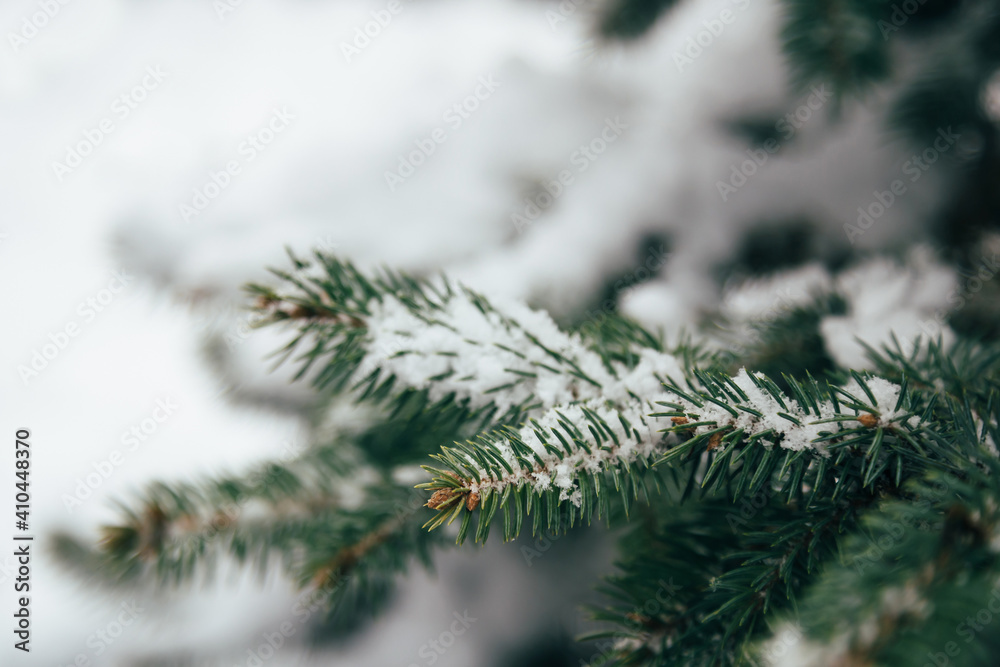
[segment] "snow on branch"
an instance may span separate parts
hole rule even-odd
[[[817,384],[808,385],[791,382],[798,400],[787,397],[774,382],[761,373],[749,374],[744,367],[736,376],[729,378],[699,374],[704,390],[699,392],[685,392],[674,386],[675,398],[659,404],[673,408],[675,412],[660,412],[657,416],[670,417],[678,430],[715,435],[717,445],[723,429],[751,440],[760,439],[793,451],[812,450],[823,457],[827,454],[825,444],[838,423],[856,423],[865,428],[890,428],[897,425],[914,426],[918,420],[903,409],[902,387],[879,377],[863,379],[858,375],[843,387],[831,387],[829,393],[822,391]]]
[[[521,506],[558,492],[548,502],[569,503],[587,521],[599,504],[602,481],[609,474],[625,501],[646,491],[640,474],[652,465],[681,458],[700,444],[710,451],[725,443],[727,448],[759,446],[828,457],[827,445],[836,439],[862,439],[875,447],[886,432],[915,428],[920,421],[908,411],[908,397],[904,388],[880,378],[855,377],[844,386],[822,390],[817,382],[809,387],[790,380],[796,399],[789,398],[767,376],[742,369],[735,377],[693,371],[702,389],[685,391],[666,382],[659,391],[615,405],[596,399],[555,407],[517,429],[505,427],[444,449],[434,457],[442,467],[425,466],[436,478],[421,487],[435,492],[427,506],[440,511],[427,525],[432,529],[483,506],[479,539],[498,507]],[[505,521],[505,539],[517,534],[518,526]],[[672,426],[658,429],[657,418],[670,417]],[[650,412],[656,405],[672,408],[670,412]]]
[[[442,448],[425,489],[435,492],[427,505],[439,511],[428,524],[432,529],[465,513],[461,535],[468,529],[468,515],[478,508],[482,514],[476,539],[484,539],[494,512],[504,510],[506,538],[518,532],[522,504],[547,502],[549,527],[562,521],[555,507],[566,502],[571,522],[606,510],[609,483],[628,502],[646,491],[642,473],[649,466],[724,447],[725,452],[756,446],[827,457],[830,447],[863,442],[877,451],[884,436],[904,441],[919,424],[906,389],[883,379],[856,375],[841,388],[785,378],[790,397],[770,377],[743,369],[734,376],[696,368],[649,345],[631,342],[611,355],[598,339],[562,331],[548,315],[515,301],[494,301],[442,277],[423,281],[387,271],[368,278],[351,265],[318,253],[318,265],[296,259],[297,273],[274,272],[295,288],[283,295],[269,288],[253,287],[270,321],[292,321],[300,332],[287,351],[305,344],[303,373],[316,363],[318,382],[354,388],[362,398],[425,392],[429,401],[487,415],[479,428],[490,428],[471,441]],[[879,473],[876,455],[867,466],[871,476]],[[513,524],[507,512],[517,504]]]
[[[303,334],[290,347],[304,343],[304,333],[315,334],[314,348],[303,355],[309,366],[321,355],[330,355],[330,361],[318,377],[371,390],[390,382],[395,391],[406,388],[426,390],[431,401],[452,398],[474,409],[496,406],[500,415],[513,408],[542,411],[572,402],[602,399],[621,403],[657,393],[663,380],[683,377],[682,365],[674,356],[649,348],[637,349],[630,365],[604,359],[580,334],[562,332],[549,315],[514,301],[492,303],[486,298],[443,277],[422,281],[388,272],[369,280],[349,264],[320,254],[321,271],[300,260],[297,274],[274,272],[295,288],[286,294],[255,285],[251,290],[258,295],[258,307],[267,313],[267,322],[292,320]]]

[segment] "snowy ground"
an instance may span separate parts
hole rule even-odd
[[[229,331],[238,316],[212,317],[230,308],[243,281],[262,278],[264,265],[282,262],[282,247],[332,249],[368,266],[383,263],[424,272],[446,268],[481,289],[523,297],[562,314],[590,303],[607,277],[637,270],[639,241],[651,234],[669,234],[674,241],[660,278],[628,297],[649,322],[675,330],[721,299],[706,267],[729,256],[740,231],[763,216],[811,216],[822,221],[825,244],[850,245],[842,226],[905,161],[908,149],[884,140],[879,99],[833,123],[823,114],[823,97],[787,93],[772,2],[688,1],[639,44],[598,51],[586,32],[589,4],[554,21],[557,4],[509,0],[405,2],[369,42],[353,40],[388,2],[319,3],[248,0],[220,12],[221,2],[95,0],[64,5],[36,31],[24,27],[46,2],[16,0],[0,7],[7,44],[0,52],[0,106],[3,110],[0,204],[0,260],[4,281],[6,371],[0,380],[3,434],[24,426],[32,431],[33,532],[40,537],[58,528],[88,535],[109,515],[109,501],[150,479],[247,466],[302,437],[288,410],[236,407],[227,398],[239,392],[207,369],[199,346],[206,329]],[[146,612],[102,653],[91,635],[113,625],[125,600],[103,599],[43,556],[33,565],[34,653],[12,664],[69,664],[81,654],[103,665],[183,652],[239,655],[288,617],[295,595],[282,581],[234,583]],[[440,586],[419,574],[390,615],[344,654],[323,663],[348,665],[426,664],[419,647],[448,628],[452,614],[478,602],[483,619],[438,664],[472,665],[546,613],[523,611],[526,592],[537,585],[516,554],[493,550],[487,557],[509,575],[467,600],[449,598],[461,585]],[[772,159],[731,194],[719,190],[748,155],[724,123],[748,116],[802,112],[810,109]],[[859,239],[856,247],[876,248],[919,234],[926,211],[949,174],[933,170]],[[703,25],[728,7],[738,19],[682,68],[675,57]],[[9,614],[12,559],[0,557],[0,613]],[[474,565],[468,552],[445,560],[444,580],[455,582]],[[164,413],[163,405],[176,407],[130,450],[124,433]],[[237,350],[237,362],[253,368],[269,345],[251,342]],[[285,650],[267,664],[308,664],[322,659]],[[252,370],[261,387],[283,387]],[[91,488],[87,476],[112,469]]]

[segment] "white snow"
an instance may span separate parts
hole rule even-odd
[[[560,489],[560,500],[569,500],[579,507],[582,501],[581,492],[575,480],[580,470],[592,473],[611,467],[620,467],[641,457],[649,457],[664,439],[646,416],[651,406],[650,402],[631,400],[629,404],[619,410],[608,408],[603,401],[592,401],[582,404],[568,405],[541,415],[537,420],[543,434],[552,446],[563,451],[561,444],[551,432],[560,428],[558,422],[563,418],[579,430],[590,451],[572,442],[572,452],[558,456],[547,452],[532,426],[526,426],[519,431],[519,438],[537,453],[542,462],[533,469],[524,469],[516,457],[508,440],[503,440],[496,445],[514,472],[495,477],[480,468],[480,479],[469,486],[473,492],[488,489],[499,491],[510,484],[519,487],[528,483],[537,493],[553,488]],[[603,448],[587,427],[592,423],[584,415],[584,408],[590,409],[604,420],[617,439],[618,444],[605,440]],[[625,418],[637,433],[626,433],[619,419],[619,415]],[[652,398],[665,399],[670,395],[660,394]]]
[[[818,401],[819,415],[778,391],[784,406],[769,392],[758,387],[744,367],[733,379],[748,398],[747,402],[737,402],[762,413],[760,417],[748,412],[739,411],[737,416],[710,401],[701,407],[681,397],[666,399],[685,406],[685,411],[696,414],[698,421],[709,421],[715,424],[696,427],[695,432],[706,432],[724,426],[744,430],[746,437],[770,431],[782,436],[780,447],[794,451],[811,450],[822,456],[827,455],[824,444],[815,442],[823,432],[834,432],[838,429],[837,422],[813,423],[842,415],[854,415],[853,411],[845,412],[843,407],[838,411],[831,401]],[[873,378],[867,381],[878,401],[878,406],[881,412],[877,425],[886,427],[904,423],[914,427],[918,421],[916,417],[910,417],[903,422],[904,410],[894,410],[900,387],[881,378]],[[867,400],[860,387],[852,379],[852,384],[845,386],[846,390]],[[852,428],[856,427],[851,420],[844,423]],[[792,417],[795,421],[782,416],[779,412]],[[763,374],[757,372],[756,377],[763,378]]]
[[[393,374],[403,386],[428,390],[433,401],[454,392],[458,400],[468,400],[473,408],[496,403],[501,413],[533,396],[542,410],[580,400],[603,398],[612,401],[630,401],[630,394],[649,396],[662,392],[659,378],[679,377],[683,371],[676,357],[648,348],[640,349],[636,365],[630,369],[618,363],[610,373],[597,353],[588,349],[579,335],[562,332],[548,314],[508,299],[494,300],[495,312],[483,313],[463,292],[457,291],[429,323],[392,295],[367,304],[372,314],[365,318],[369,339],[367,353],[353,377],[359,381],[380,368],[386,377]],[[541,345],[569,360],[597,385],[570,374],[575,366],[552,357]],[[452,376],[431,382],[430,378],[450,372]],[[514,381],[514,386],[491,392]]]
[[[926,247],[916,247],[908,255],[904,265],[885,258],[876,258],[860,264],[837,277],[837,289],[848,301],[848,313],[843,316],[830,316],[823,319],[820,326],[826,348],[837,363],[846,368],[865,369],[872,367],[866,352],[857,339],[862,340],[877,349],[885,345],[893,347],[892,334],[896,336],[904,354],[910,354],[918,336],[924,341],[941,337],[946,346],[954,340],[954,335],[943,319],[951,309],[959,292],[956,272],[940,263]]]

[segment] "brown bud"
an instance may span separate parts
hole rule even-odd
[[[878,418],[874,414],[868,413],[862,413],[857,419],[864,427],[868,428],[872,428],[876,426],[878,422]]]
[[[230,515],[224,512],[218,512],[213,518],[208,526],[221,530],[226,529],[234,523],[234,518]]]
[[[425,506],[434,509],[438,509],[456,495],[465,491],[465,489],[461,488],[447,487],[436,490]],[[466,483],[458,475],[452,472],[447,472],[446,475],[461,483]]]
[[[648,626],[652,620],[649,617],[633,612],[630,613],[626,614],[626,618],[634,623],[644,626]]]
[[[164,511],[155,503],[147,508],[144,522],[139,531],[140,544],[137,552],[140,558],[147,559],[154,558],[162,546],[168,527],[168,518]]]
[[[268,308],[275,303],[276,300],[272,297],[263,295],[257,297],[255,303],[255,307],[262,310]]]
[[[288,317],[296,319],[307,319],[312,317],[317,313],[311,308],[299,305],[297,305],[288,312]]]
[[[472,492],[467,495],[466,501],[466,506],[467,510],[471,512],[476,509],[480,501],[480,495],[476,492]]]
[[[671,420],[674,425],[683,425],[689,423],[688,418],[682,416],[678,417],[671,417]]]
[[[711,451],[718,447],[721,442],[722,437],[721,433],[717,432],[710,437],[709,443],[707,447],[707,451]]]
[[[444,488],[436,491],[431,497],[426,504],[426,506],[432,509],[437,509],[454,495],[454,489],[448,488]]]

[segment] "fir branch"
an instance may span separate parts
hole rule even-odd
[[[173,535],[198,536],[203,540],[219,534],[245,512],[286,515],[296,512],[306,513],[339,503],[343,495],[334,487],[359,465],[351,459],[342,443],[309,449],[296,458],[266,463],[242,476],[229,475],[191,483],[168,484],[161,482],[152,483],[135,503],[144,509],[134,512],[122,505],[126,520],[122,525],[104,527],[102,543],[108,552],[116,557],[127,557],[134,554],[144,558],[153,558]]]
[[[194,484],[154,485],[121,525],[106,530],[102,553],[75,556],[123,579],[154,574],[166,584],[186,580],[222,555],[263,568],[277,561],[300,585],[324,601],[383,599],[392,577],[417,557],[425,560],[444,532],[433,529],[459,520],[456,542],[486,540],[494,522],[502,521],[504,540],[516,537],[530,518],[532,533],[562,531],[597,518],[628,518],[640,500],[647,518],[612,589],[631,611],[613,606],[598,618],[623,626],[605,655],[618,664],[739,664],[762,635],[769,616],[792,609],[847,534],[857,534],[857,515],[885,497],[912,500],[911,480],[929,473],[951,475],[975,495],[995,480],[1000,397],[995,346],[967,347],[949,355],[939,344],[905,356],[897,349],[874,353],[879,374],[836,372],[824,380],[720,369],[720,357],[687,342],[667,352],[660,340],[624,318],[610,318],[584,333],[564,333],[547,316],[516,303],[495,303],[446,279],[422,280],[388,272],[368,277],[347,264],[319,253],[313,262],[293,258],[294,272],[278,272],[283,288],[252,287],[267,322],[290,324],[294,332],[284,357],[298,353],[300,369],[327,398],[349,388],[351,398],[387,405],[385,420],[308,452],[299,460],[266,466],[263,478],[226,477]],[[994,507],[985,500],[957,516],[946,540],[992,539]],[[674,568],[685,574],[684,592],[647,612],[650,575]],[[424,459],[432,451],[431,480],[412,490],[392,469]],[[890,651],[895,632],[874,643],[855,642],[849,626],[844,632],[864,659]],[[864,608],[879,623],[906,624],[877,610],[883,599]],[[421,499],[434,512],[422,528],[414,518]],[[932,557],[948,565],[959,551],[939,547]],[[734,511],[734,503],[749,503],[753,512]],[[469,438],[438,450],[441,441]]]
[[[275,562],[305,591],[310,591],[311,604],[332,611],[343,598],[365,607],[392,585],[392,576],[410,565],[414,557],[429,566],[431,550],[440,540],[420,528],[413,516],[420,506],[411,502],[412,490],[400,485],[376,483],[366,488],[350,507],[314,494],[303,504],[280,503],[267,512],[249,506],[238,512],[221,512],[215,518],[199,521],[189,515],[172,515],[176,505],[166,509],[154,504],[139,512],[127,512],[128,522],[104,528],[99,550],[87,550],[66,535],[58,537],[58,552],[106,575],[106,583],[117,587],[155,577],[165,587],[198,579],[211,580],[218,559],[225,556],[242,565],[253,565],[263,576]]]
[[[578,514],[582,521],[589,523],[592,517],[609,516],[611,491],[619,493],[627,511],[630,502],[646,495],[645,474],[653,456],[662,444],[663,437],[649,426],[640,402],[636,402],[618,411],[599,402],[575,404],[552,410],[518,430],[506,428],[482,435],[466,444],[457,443],[434,457],[443,468],[424,466],[437,477],[419,487],[435,492],[428,505],[439,513],[426,524],[431,530],[465,513],[457,541],[464,541],[472,514],[479,506],[481,513],[475,540],[485,540],[493,517],[500,509],[504,518],[504,539],[509,540],[519,534],[523,513],[538,507],[533,533],[541,526],[543,502],[547,508],[545,519],[547,529],[557,531],[567,522],[558,506],[563,503],[569,503],[568,526],[572,526]],[[511,505],[516,507],[511,518]]]
[[[646,524],[640,524],[621,539],[622,561],[602,589],[609,603],[593,609],[594,619],[602,623],[602,629],[583,638],[604,640],[603,661],[593,665],[741,665],[754,640],[766,633],[765,617],[774,610],[786,610],[810,579],[809,575],[835,553],[836,536],[853,507],[847,503],[828,514],[817,513],[811,518],[798,518],[795,511],[773,496],[761,496],[761,500],[737,510],[726,498],[708,498],[677,506],[674,498],[657,506]]]
[[[767,376],[742,371],[735,377],[696,371],[687,391],[667,383],[668,391],[618,408],[597,402],[570,405],[551,411],[517,429],[503,428],[435,455],[441,467],[425,466],[436,478],[420,487],[436,493],[428,505],[439,514],[426,525],[432,529],[463,516],[459,542],[466,536],[472,512],[481,508],[476,540],[485,539],[497,510],[503,510],[505,540],[519,534],[522,513],[544,498],[551,504],[570,503],[570,526],[578,509],[584,522],[606,513],[607,493],[601,497],[603,475],[610,472],[626,506],[646,491],[644,473],[651,463],[676,462],[711,452],[714,458],[704,477],[703,486],[717,489],[736,481],[735,498],[769,488],[775,475],[783,479],[789,494],[799,494],[811,483],[820,487],[828,475],[856,479],[860,488],[870,487],[885,474],[890,451],[909,445],[920,423],[910,410],[910,396],[900,387],[881,379],[856,377],[846,387],[822,388],[816,381],[806,386],[788,378],[798,399],[787,398]],[[860,447],[863,441],[869,446],[859,471],[845,477],[855,463],[840,456],[821,471],[812,465],[849,445]],[[560,512],[550,508],[545,524],[550,531],[564,525]],[[665,429],[653,429],[654,419],[669,417],[673,425]],[[663,431],[686,438],[668,450],[671,441]],[[670,411],[646,414],[655,405],[667,407]],[[824,491],[836,498],[843,486]],[[542,523],[536,514],[535,532]],[[783,460],[777,452],[787,450]]]
[[[907,486],[911,500],[888,502],[863,517],[864,530],[845,540],[841,562],[831,564],[805,596],[796,619],[807,637],[802,648],[827,661],[845,661],[851,664],[904,664],[913,657],[931,654],[958,657],[954,664],[972,665],[991,664],[1000,646],[1000,633],[986,624],[977,624],[975,615],[1000,593],[1000,491],[997,485],[1000,463],[992,459],[984,472],[973,472],[966,481],[936,472]],[[945,653],[948,644],[961,650]]]
[[[488,423],[516,423],[526,416],[576,401],[602,399],[622,401],[657,391],[657,377],[681,376],[682,366],[675,357],[648,346],[628,355],[632,366],[621,362],[619,349],[603,354],[578,334],[562,332],[548,315],[513,301],[496,306],[483,296],[443,278],[428,281],[386,272],[366,278],[350,264],[317,252],[317,266],[297,258],[298,275],[275,271],[290,289],[286,294],[263,286],[251,286],[249,290],[259,296],[263,323],[292,322],[299,331],[283,352],[285,358],[300,347],[301,377],[315,364],[320,365],[313,382],[319,387],[353,387],[361,398],[399,397],[410,391],[426,392],[431,402],[459,406]],[[289,314],[303,307],[308,316],[296,319]]]
[[[701,436],[738,432],[740,441],[760,441],[798,452],[808,450],[822,456],[828,456],[827,443],[831,434],[859,428],[915,428],[920,422],[906,408],[907,396],[901,393],[901,387],[878,377],[864,379],[859,376],[844,387],[823,387],[815,381],[802,383],[787,377],[783,379],[792,387],[795,400],[786,396],[771,379],[761,373],[750,374],[743,369],[732,378],[710,373],[696,373],[697,389],[684,390],[667,386],[674,391],[673,411],[657,413],[658,417],[671,417],[675,424],[672,430],[686,431],[696,435],[684,447],[671,452],[665,459],[670,460],[705,439]]]

